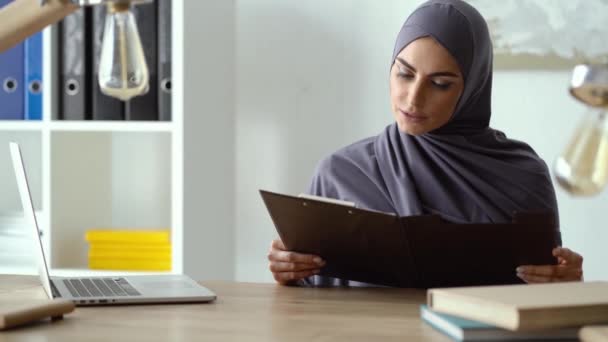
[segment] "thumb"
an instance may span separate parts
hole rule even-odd
[[[286,250],[286,248],[283,243],[280,239],[276,239],[272,241],[272,248],[278,249],[281,250]]]
[[[562,253],[562,248],[560,247],[554,247],[552,251],[552,255],[556,257],[560,257]]]

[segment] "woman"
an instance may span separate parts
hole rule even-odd
[[[405,22],[396,40],[390,72],[390,103],[395,122],[378,135],[355,143],[334,153],[319,164],[309,190],[311,194],[355,202],[361,207],[397,213],[401,216],[425,214],[437,214],[450,221],[463,223],[510,222],[513,211],[541,209],[550,210],[557,216],[557,202],[547,166],[527,144],[509,139],[501,132],[490,128],[492,72],[492,46],[486,22],[473,7],[460,0],[431,0],[418,7]],[[274,240],[269,253],[270,269],[278,283],[288,284],[302,279],[313,285],[349,285],[349,281],[316,276],[324,262],[320,257],[287,251],[280,240]],[[582,279],[582,256],[568,249],[559,247],[552,252],[558,259],[558,265],[531,266],[523,265],[514,270],[520,278],[529,283]]]

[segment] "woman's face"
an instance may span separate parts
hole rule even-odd
[[[430,37],[425,37],[413,41],[399,53],[392,67],[390,75],[390,93],[392,110],[400,131],[413,135],[419,135],[441,127],[449,121],[453,113],[464,88],[464,81],[457,62],[443,46]]]

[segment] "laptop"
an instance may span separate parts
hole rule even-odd
[[[9,145],[16,178],[26,221],[30,225],[37,252],[36,256],[39,276],[45,291],[49,298],[61,298],[73,301],[77,306],[98,305],[127,304],[176,303],[208,302],[216,299],[216,295],[208,289],[200,285],[190,278],[184,275],[172,274],[150,275],[77,277],[50,277],[48,271],[32,200],[19,144],[10,141]]]

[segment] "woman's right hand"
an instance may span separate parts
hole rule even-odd
[[[319,256],[308,254],[304,254],[288,251],[281,240],[273,240],[268,254],[269,268],[272,273],[275,280],[282,285],[286,285],[293,282],[319,273],[320,269],[326,264]]]

